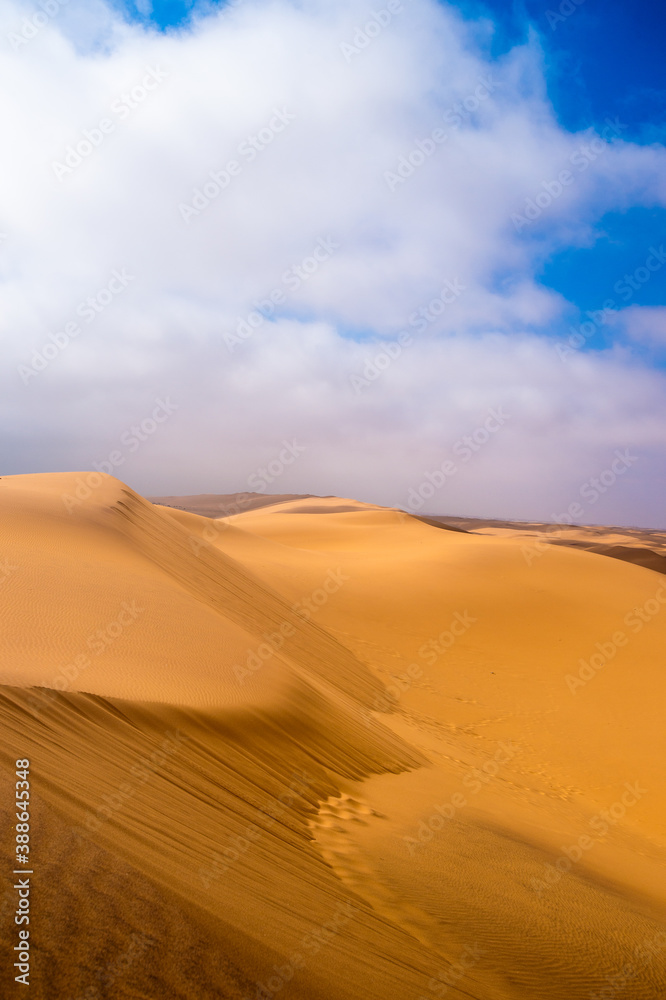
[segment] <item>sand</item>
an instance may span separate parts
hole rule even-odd
[[[343,498],[164,498],[153,504],[111,477],[75,473],[0,478],[0,722],[0,808],[3,812],[0,997],[20,995],[10,976],[14,941],[12,877],[14,760],[31,759],[34,907],[31,928],[33,998],[294,998],[298,1000],[455,998],[577,1000],[666,997],[666,810],[663,793],[666,590],[662,533],[461,522],[439,526],[400,512]]]

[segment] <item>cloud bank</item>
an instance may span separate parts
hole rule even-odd
[[[2,126],[13,142],[0,167],[0,303],[6,472],[91,468],[119,449],[118,476],[145,493],[239,491],[292,440],[304,449],[275,482],[274,491],[333,493],[402,506],[449,459],[457,469],[423,501],[427,511],[547,518],[565,507],[626,448],[637,458],[586,512],[587,520],[663,526],[664,377],[645,354],[645,343],[663,342],[663,319],[621,297],[586,316],[538,280],[544,261],[563,248],[589,245],[605,211],[666,204],[665,149],[625,142],[623,122],[610,118],[574,135],[561,128],[547,99],[543,56],[536,34],[497,60],[490,57],[492,23],[465,21],[455,8],[425,0],[384,3],[249,0],[199,14],[190,29],[166,34],[127,23],[105,4],[43,0],[43,19],[29,5],[9,0],[2,11]],[[508,418],[465,458],[464,436],[481,439],[490,411],[502,407]],[[143,440],[133,433],[166,398],[173,409]],[[659,260],[664,248],[647,245],[635,267]],[[605,350],[590,350],[590,327],[608,338]]]

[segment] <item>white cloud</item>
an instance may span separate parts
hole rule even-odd
[[[662,346],[666,345],[666,307],[649,307],[633,306],[616,313],[615,323],[623,327],[630,338],[644,344]]]
[[[192,31],[166,35],[125,24],[106,8],[72,0],[24,44],[4,46],[0,126],[14,138],[0,173],[0,337],[8,375],[2,406],[24,429],[9,443],[12,466],[88,464],[163,391],[181,398],[181,411],[135,456],[136,484],[146,490],[237,489],[280,435],[316,429],[309,456],[293,466],[293,489],[370,495],[369,475],[378,483],[372,499],[396,501],[414,476],[502,394],[523,400],[506,432],[502,465],[482,456],[461,489],[457,507],[471,510],[491,483],[502,512],[545,513],[547,498],[590,475],[611,446],[630,444],[654,450],[658,376],[630,365],[621,380],[617,358],[588,356],[563,366],[548,341],[568,309],[562,298],[541,288],[536,277],[545,254],[587,239],[596,218],[611,207],[666,202],[664,150],[634,146],[608,133],[609,142],[563,131],[546,100],[541,53],[535,38],[493,64],[480,43],[489,26],[465,24],[457,14],[431,0],[412,0],[356,55],[346,51],[378,6],[353,0],[248,0],[197,21]],[[350,337],[394,338],[449,280],[466,288],[421,334],[412,326],[415,343],[367,393],[355,399],[348,379],[374,350]],[[223,339],[263,300],[279,289],[288,320],[265,324],[254,337],[230,354]],[[25,385],[16,370],[70,322],[82,331]],[[188,225],[180,209],[231,161],[239,164],[229,183]],[[106,287],[115,269],[135,277],[89,324],[76,310]],[[284,279],[330,237],[340,247],[297,287]],[[0,37],[19,30],[31,6],[10,0],[3,7]],[[80,142],[99,142],[70,172],[53,169]],[[545,448],[556,457],[538,482],[531,471]],[[540,211],[523,227],[514,224],[531,200]],[[559,175],[566,169],[572,178],[558,194]],[[257,135],[254,158],[242,144]]]

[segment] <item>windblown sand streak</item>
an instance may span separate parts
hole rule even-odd
[[[481,1000],[591,1000],[592,996],[658,1000],[666,989],[664,858],[662,660],[666,606],[634,633],[624,619],[658,594],[664,576],[642,566],[554,544],[530,566],[521,553],[524,537],[444,531],[399,512],[332,498],[285,499],[220,521],[151,504],[108,476],[70,516],[61,498],[76,489],[76,474],[0,479],[0,554],[14,568],[3,586],[0,807],[9,828],[14,759],[30,757],[36,806],[32,820],[38,906],[32,994],[36,998],[213,997],[304,1000],[465,997]],[[581,690],[571,692],[564,678],[618,627],[630,638]],[[290,634],[241,685],[234,668],[286,621]],[[346,580],[306,613],[299,611],[333,568]],[[11,962],[4,884],[0,896],[3,968]],[[9,838],[3,839],[3,873],[9,872]]]

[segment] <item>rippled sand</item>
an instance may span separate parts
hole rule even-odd
[[[81,489],[81,473],[0,478],[0,723],[0,810],[9,829],[16,757],[30,757],[33,803],[34,915],[33,998],[291,998],[295,1000],[475,998],[482,1000],[658,1000],[666,995],[666,810],[663,793],[666,596],[664,533],[467,522],[429,523],[397,511],[337,498],[162,498],[171,506],[155,505],[106,475]],[[0,996],[14,996],[10,973],[14,940],[10,836],[4,836]]]

